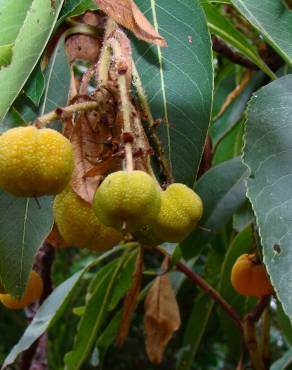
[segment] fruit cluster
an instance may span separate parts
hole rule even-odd
[[[200,197],[185,185],[177,183],[171,184],[166,190],[162,191],[158,183],[148,173],[138,170],[113,172],[106,177],[96,191],[92,205],[84,201],[71,189],[70,182],[73,170],[73,153],[72,144],[63,135],[52,129],[38,129],[34,126],[28,126],[10,129],[0,136],[0,187],[16,196],[25,197],[37,197],[45,195],[56,195],[53,206],[54,218],[59,231],[67,245],[98,251],[109,249],[124,239],[125,235],[130,235],[144,246],[154,246],[164,242],[180,242],[186,238],[194,228],[202,215],[203,207]],[[25,292],[23,296],[19,302],[7,294],[1,294],[0,298],[3,304],[11,308],[19,308],[31,303],[40,296],[41,284],[33,271],[28,282],[28,288],[37,281],[37,295],[32,288]]]

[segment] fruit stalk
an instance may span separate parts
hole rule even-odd
[[[126,74],[127,69],[120,70],[117,67],[117,80],[120,94],[121,104],[121,109],[123,117],[123,133],[132,136],[131,113],[131,104],[127,87]],[[112,49],[116,64],[117,66],[120,62],[122,66],[123,64],[121,47],[118,41],[114,38],[110,38],[107,42]],[[125,156],[126,170],[129,172],[134,170],[134,165],[132,147],[132,142],[124,142],[125,152]]]

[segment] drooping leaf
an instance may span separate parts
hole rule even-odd
[[[204,207],[204,211],[203,216],[199,223],[204,229],[196,228],[187,239],[181,243],[181,248],[184,258],[189,259],[200,253],[201,248],[207,243],[230,218],[235,211],[241,206],[246,198],[245,193],[246,193],[244,181],[249,172],[238,157],[212,168],[201,177],[198,182],[195,189],[202,199]]]
[[[122,315],[122,319],[120,324],[118,333],[117,338],[117,343],[121,346],[129,333],[130,325],[134,311],[137,305],[138,298],[141,286],[142,277],[144,268],[144,256],[143,251],[141,248],[136,258],[135,269],[132,276],[132,283],[130,286],[124,301]]]
[[[264,72],[270,77],[274,80],[276,78],[274,74],[270,69],[259,56],[257,50],[249,41],[244,34],[239,31],[238,30],[227,17],[225,17],[220,13],[219,9],[209,3],[205,2],[202,5],[205,12],[209,28],[210,28],[211,32],[219,36],[229,44],[244,54],[248,58],[252,61]]]
[[[292,169],[291,160],[292,150],[290,138],[292,134],[292,75],[288,75],[269,84],[254,94],[249,106],[244,153],[244,163],[249,167],[250,175],[247,181],[248,196],[252,204],[255,214],[263,247],[263,258],[276,293],[290,319],[292,319],[292,298],[290,291],[292,284],[291,262],[292,258],[291,239],[292,201]]]
[[[284,59],[288,64],[292,65],[292,47],[290,41],[292,37],[292,12],[285,6],[284,1],[264,0],[231,0],[232,2],[237,8],[251,23],[255,27],[263,34],[267,41]]]
[[[15,44],[13,50],[13,59],[9,66],[0,70],[0,83],[1,87],[0,96],[0,121],[4,117],[13,102],[23,87],[29,76],[36,64],[44,49],[53,29],[64,0],[56,0],[54,3],[46,0],[33,0],[23,23],[15,40]]]
[[[1,370],[14,363],[18,355],[29,348],[47,329],[50,326],[54,323],[61,314],[76,286],[79,280],[87,268],[87,267],[72,276],[55,289],[51,295],[46,299],[38,310],[32,321],[25,331],[18,343],[14,346],[6,358],[1,369]]]
[[[101,10],[105,12],[108,16],[112,18],[118,23],[127,28],[134,33],[136,37],[147,42],[153,43],[163,47],[167,46],[165,40],[158,32],[149,22],[145,17],[133,0],[116,0],[113,2],[109,0],[95,0],[99,6]]]
[[[164,1],[136,0],[137,4],[159,33],[167,40],[168,48],[163,49],[134,40],[133,56],[147,94],[150,106],[155,119],[162,119],[159,129],[159,133],[162,140],[165,156],[169,160],[175,180],[186,184],[192,187],[194,183],[204,144],[209,123],[212,102],[213,78],[210,38],[204,16],[197,0],[188,0],[179,3],[175,0]]]
[[[92,285],[93,290],[87,300],[84,313],[79,324],[78,330],[73,348],[65,357],[66,370],[79,370],[87,358],[93,346],[99,332],[102,324],[107,316],[109,311],[109,307],[111,303],[112,294],[114,290],[116,279],[124,264],[127,254],[124,254],[123,256],[112,261],[112,267],[102,274],[96,283]],[[104,266],[99,272],[108,267]]]
[[[179,309],[175,295],[170,284],[168,274],[164,274],[164,275],[157,277],[148,292],[145,301],[144,328],[145,326],[146,338],[145,343],[147,355],[151,362],[157,364],[161,363],[165,349],[173,334],[180,326],[181,322]]]
[[[34,198],[27,198],[15,197],[3,191],[0,191],[0,207],[1,211],[0,218],[0,278],[6,290],[13,295],[20,296],[23,292],[26,285],[27,279],[32,266],[35,254],[44,239],[49,232],[53,224],[52,207],[52,197],[43,197],[38,199],[38,203]]]
[[[2,67],[4,67],[8,66],[11,62],[13,51],[13,44],[4,45],[1,45],[0,48],[0,71]]]

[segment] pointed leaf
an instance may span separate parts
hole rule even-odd
[[[292,319],[292,298],[291,294],[292,280],[291,264],[292,260],[291,224],[292,216],[292,164],[291,160],[292,150],[290,138],[292,134],[292,75],[288,75],[269,84],[254,94],[249,106],[244,153],[244,163],[250,168],[250,176],[247,181],[248,194],[255,213],[263,247],[263,255],[266,266],[277,295],[290,319]]]
[[[187,0],[179,3],[175,0],[158,0],[154,1],[146,0],[136,0],[137,4],[157,30],[167,40],[168,48],[164,49],[151,45],[143,44],[134,40],[133,54],[136,65],[139,72],[155,119],[163,119],[158,130],[163,143],[165,157],[169,160],[175,180],[186,184],[192,187],[194,183],[204,144],[209,123],[212,101],[213,79],[213,71],[211,53],[211,45],[205,18],[197,0]]]
[[[264,0],[232,0],[232,2],[237,8],[252,24],[256,28],[263,34],[267,41],[284,59],[288,64],[292,65],[292,46],[290,41],[292,37],[292,13],[285,4],[284,1]]]
[[[16,296],[20,296],[23,292],[26,285],[27,279],[32,266],[35,254],[42,242],[49,232],[53,224],[52,207],[52,197],[42,197],[38,199],[38,203],[34,198],[27,198],[15,197],[3,191],[0,191],[0,207],[1,211],[0,220],[0,279],[8,292]]]

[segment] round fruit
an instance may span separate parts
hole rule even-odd
[[[10,129],[0,136],[0,187],[16,196],[29,197],[56,194],[62,191],[66,186],[70,180],[73,169],[73,152],[71,143],[63,135],[52,129],[38,129],[33,126],[29,126]]]
[[[152,225],[154,233],[162,240],[175,243],[184,240],[194,228],[202,216],[203,210],[202,202],[199,196],[192,190],[183,184],[175,183],[169,186],[166,190],[161,193],[161,206],[160,211],[156,220]]]
[[[38,273],[34,271],[31,271],[29,277],[27,285],[24,293],[22,297],[18,300],[9,294],[0,294],[0,300],[4,306],[10,309],[21,309],[37,301],[41,297],[43,290],[43,283],[42,279]]]
[[[101,223],[94,213],[92,207],[78,196],[71,188],[67,187],[63,192],[55,197],[53,208],[54,217],[59,231],[67,244],[82,248],[86,248],[98,251],[102,251],[111,248],[122,240],[123,236],[115,229],[108,227]]]
[[[106,225],[131,232],[133,232],[146,225],[154,221],[160,209],[160,191],[152,177],[146,173],[142,171],[135,170],[130,172],[122,171],[118,171],[108,175],[96,191],[93,206],[97,217]]]
[[[237,292],[242,295],[249,296],[261,297],[273,293],[273,289],[268,276],[264,265],[257,262],[257,257],[253,254],[242,254],[236,261],[233,266],[231,273],[231,281],[232,285]]]

